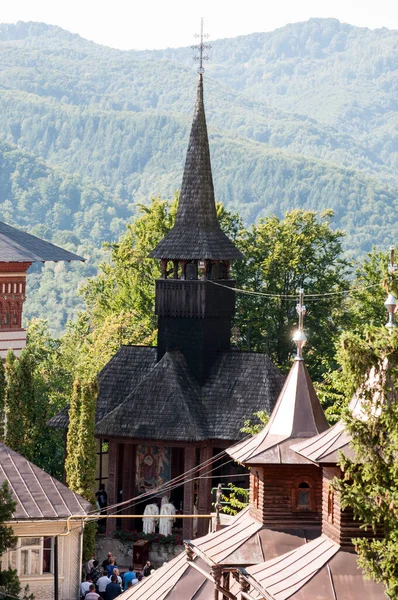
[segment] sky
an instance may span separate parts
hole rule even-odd
[[[187,0],[15,0],[0,0],[0,23],[10,23],[21,21],[39,21],[59,26],[90,40],[119,49],[149,49],[185,46],[195,43],[194,36],[200,28],[200,18],[204,17],[205,29],[213,40],[257,32],[271,31],[288,23],[303,21],[315,17],[333,17],[350,24],[372,28],[385,27],[398,30],[398,0],[278,0],[202,0],[194,2]]]

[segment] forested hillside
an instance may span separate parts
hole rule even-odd
[[[79,281],[96,270],[101,242],[115,240],[136,211],[137,203],[147,203],[151,196],[171,197],[180,184],[195,95],[195,74],[191,49],[171,49],[163,51],[125,52],[96,45],[56,27],[38,23],[19,23],[15,25],[0,25],[0,170],[0,192],[1,218],[77,251],[90,259],[85,266],[46,268],[36,294],[28,294],[27,315],[49,313],[57,303],[62,307],[54,323],[56,330],[77,309],[76,291]],[[359,255],[376,243],[384,247],[396,240],[398,229],[394,215],[397,204],[398,179],[396,169],[398,162],[397,105],[398,32],[386,30],[371,31],[344,25],[335,20],[314,20],[271,32],[212,42],[211,59],[206,70],[205,96],[217,200],[240,213],[247,224],[272,212],[280,215],[293,207],[322,209],[331,207],[336,213],[335,224],[347,231],[346,248]],[[31,283],[39,285],[36,275]]]

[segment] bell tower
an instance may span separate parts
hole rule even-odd
[[[161,260],[161,278],[156,283],[156,313],[158,317],[158,360],[169,350],[179,349],[183,353],[191,371],[200,384],[204,382],[217,352],[230,349],[231,321],[235,311],[235,293],[228,287],[235,288],[235,281],[230,279],[230,261],[243,258],[241,253],[221,229],[217,218],[206,121],[203,98],[203,69],[199,69],[197,96],[175,225],[149,256]]]

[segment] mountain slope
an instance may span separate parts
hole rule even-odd
[[[44,268],[39,290],[29,300],[28,315],[50,313],[59,302],[62,307],[54,327],[59,330],[67,317],[77,311],[76,290],[79,280],[95,270],[102,242],[116,239],[133,215],[138,202],[146,202],[152,196],[170,197],[180,185],[195,95],[196,75],[192,66],[192,50],[187,48],[145,52],[124,52],[97,45],[59,28],[37,23],[19,23],[15,25],[0,25],[0,203],[3,219],[91,257],[89,264],[70,271],[62,266]],[[206,74],[205,92],[216,195],[228,207],[238,211],[248,223],[273,212],[279,215],[292,208],[333,209],[336,214],[335,224],[347,230],[346,248],[357,254],[367,251],[373,243],[386,247],[397,239],[398,227],[393,216],[397,208],[398,188],[398,118],[397,108],[398,32],[385,30],[371,31],[346,25],[332,19],[316,19],[271,32],[215,41]],[[34,274],[30,279],[36,287],[39,280]]]

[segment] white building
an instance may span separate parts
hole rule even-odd
[[[0,443],[0,485],[6,480],[17,504],[13,519],[10,523],[18,540],[16,548],[1,556],[2,568],[9,566],[17,569],[22,588],[27,584],[37,600],[53,600],[55,595],[55,538],[57,538],[58,554],[58,600],[77,600],[79,596],[79,587],[81,575],[83,517],[91,510],[90,503],[70,490],[63,484],[40,469],[15,451]]]

